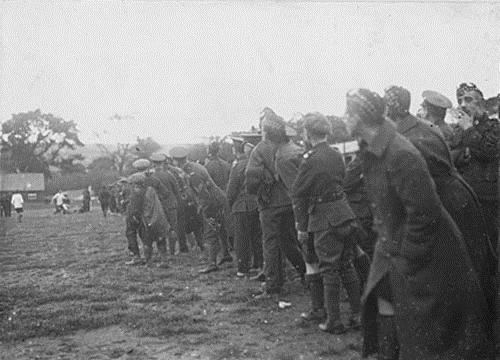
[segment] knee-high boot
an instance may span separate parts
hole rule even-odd
[[[343,285],[347,292],[350,306],[351,313],[349,317],[349,326],[355,329],[361,329],[361,318],[360,314],[361,308],[361,289],[359,279],[354,266],[351,265],[345,269],[341,271],[341,276]]]
[[[309,287],[311,302],[311,311],[304,313],[302,313],[301,316],[304,320],[311,321],[323,321],[326,315],[324,307],[324,294],[323,281],[320,273],[314,274],[306,274],[305,279]]]
[[[336,272],[335,275],[329,274],[323,276],[324,292],[324,305],[326,309],[327,319],[325,323],[319,324],[320,330],[334,334],[340,334],[345,332],[346,330],[344,326],[341,321],[340,314],[340,307],[339,303],[340,291],[340,277]]]

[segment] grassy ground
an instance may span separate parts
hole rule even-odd
[[[282,311],[273,300],[256,301],[252,296],[260,284],[235,277],[236,268],[229,264],[217,273],[199,276],[198,271],[203,264],[204,255],[195,249],[189,254],[170,257],[170,269],[149,268],[142,266],[125,266],[127,257],[123,218],[113,215],[104,220],[96,207],[89,214],[53,215],[51,208],[27,208],[23,223],[18,224],[12,219],[8,220],[6,237],[0,237],[0,359],[276,359],[280,360],[319,359],[358,359],[361,341],[359,332],[338,336],[321,333],[315,324],[302,324],[297,316],[308,307],[307,294],[298,280],[288,281],[286,298],[293,306]]]

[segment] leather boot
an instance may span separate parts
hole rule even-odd
[[[175,255],[176,247],[176,238],[171,236],[168,237],[168,242],[170,255]]]
[[[143,250],[144,248],[144,256],[146,264],[150,264],[151,263],[152,253],[152,247],[150,246],[144,245]]]
[[[160,254],[161,262],[158,266],[158,267],[166,269],[167,268],[169,268],[168,261],[166,245],[166,243],[165,239],[160,239],[157,244],[158,250]]]
[[[399,347],[396,334],[396,330],[393,318],[393,316],[389,316],[383,315],[378,314],[377,318],[378,328],[377,332],[378,340],[378,345],[379,349],[377,359],[380,360],[397,360],[399,357]]]
[[[357,330],[361,328],[361,319],[360,315],[361,307],[361,289],[357,273],[352,265],[341,272],[341,276],[343,285],[347,292],[351,311],[351,314],[349,318],[349,326],[352,328]]]
[[[325,323],[319,324],[320,330],[334,334],[341,334],[347,331],[346,330],[340,319],[340,307],[339,303],[340,287],[340,279],[337,273],[335,276],[329,275],[323,278],[324,288],[324,303],[326,310],[327,315],[327,319]]]
[[[311,311],[301,314],[301,318],[307,321],[322,321],[325,319],[326,315],[324,307],[324,294],[323,283],[321,275],[319,273],[315,274],[305,274],[305,280],[309,287],[310,296],[311,300]]]

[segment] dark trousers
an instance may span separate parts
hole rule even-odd
[[[159,252],[161,256],[162,256],[164,260],[167,252],[165,237],[163,231],[161,233],[146,229],[144,225],[141,225],[138,230],[140,236],[143,244],[144,256],[147,262],[151,261],[153,248],[152,247],[155,241]]]
[[[128,250],[135,256],[139,257],[140,255],[137,239],[140,224],[133,219],[132,217],[127,214],[126,219],[126,235],[128,246]]]
[[[255,268],[261,268],[263,263],[262,242],[262,237],[260,225],[259,214],[257,210],[247,212],[240,212],[234,213],[235,237],[235,247],[238,263],[238,272],[247,273],[251,266]]]
[[[266,279],[266,291],[270,293],[279,293],[284,283],[282,268],[281,252],[288,259],[296,270],[301,274],[305,274],[305,264],[298,246],[298,242],[295,227],[294,214],[291,206],[283,206],[285,207],[263,209],[260,213],[260,220],[263,237],[263,244]]]
[[[107,215],[107,213],[109,209],[109,203],[105,201],[101,201],[101,207],[104,217],[108,216]]]
[[[355,244],[349,236],[345,237],[337,233],[336,228],[332,227],[329,230],[314,232],[314,243],[315,251],[319,259],[319,266],[322,276],[324,284],[335,282],[339,275],[343,277],[348,273],[351,274],[355,274],[353,262],[355,251]]]

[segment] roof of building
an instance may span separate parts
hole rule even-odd
[[[13,173],[9,174],[0,174],[0,191],[45,191],[45,181],[43,173]]]

